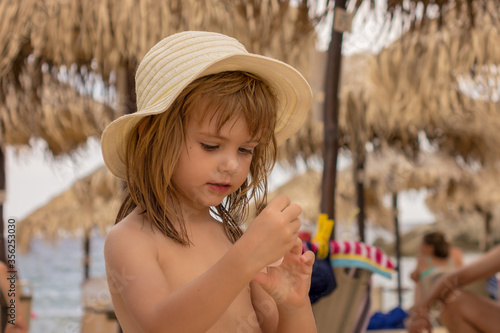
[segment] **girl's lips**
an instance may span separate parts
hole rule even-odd
[[[230,190],[230,186],[229,184],[225,184],[207,183],[208,187],[213,191],[219,193],[224,193]]]

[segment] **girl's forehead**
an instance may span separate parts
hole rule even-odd
[[[197,107],[193,108],[189,114],[188,121],[192,121],[199,126],[208,127],[212,127],[219,131],[226,126],[231,126],[237,122],[241,119],[245,124],[248,129],[248,124],[244,113],[236,108],[234,109],[229,109],[225,106],[214,105],[203,103],[198,103]]]
[[[233,98],[223,99],[218,98],[214,99],[203,97],[192,104],[187,113],[187,122],[196,122],[198,126],[211,126],[215,132],[219,133],[223,128],[232,127],[240,120],[245,124],[245,128],[250,134],[251,138],[259,138],[258,142],[262,139],[267,142],[271,136],[274,129],[269,122],[269,118],[264,116],[256,110],[252,110],[248,109],[239,102]]]
[[[226,125],[226,123],[233,123],[242,117],[246,124],[246,120],[242,113],[237,110],[230,112],[227,111],[222,108],[217,108],[206,106],[200,106],[202,107],[193,108],[189,114],[189,120],[194,122],[201,126],[202,125],[207,125],[219,127]]]
[[[247,132],[251,137],[249,128],[244,115],[240,113],[233,114],[231,118],[223,119],[223,115],[217,114],[217,112],[209,114],[204,114],[198,111],[190,121],[192,125],[201,130],[207,133],[215,134],[219,134],[223,132],[227,133],[231,133],[235,130]]]

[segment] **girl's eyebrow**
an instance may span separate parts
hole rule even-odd
[[[225,141],[227,141],[230,139],[222,135],[206,132],[199,132],[200,135],[213,138],[218,139]],[[245,143],[252,144],[259,144],[260,142],[261,141],[257,139],[259,138],[251,138],[250,140]]]

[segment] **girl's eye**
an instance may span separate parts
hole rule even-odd
[[[253,150],[251,149],[241,148],[239,149],[241,153],[252,155],[253,155]]]
[[[212,151],[218,148],[218,146],[209,145],[207,144],[201,143],[202,148],[207,151]]]

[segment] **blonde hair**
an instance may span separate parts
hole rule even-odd
[[[185,140],[185,130],[191,114],[201,103],[205,108],[201,115],[201,122],[206,116],[216,121],[218,131],[229,121],[243,115],[251,135],[259,139],[259,145],[254,149],[248,178],[237,191],[231,194],[219,205],[211,210],[222,222],[227,236],[233,243],[243,234],[238,222],[244,220],[247,214],[249,201],[254,197],[258,206],[266,202],[268,175],[275,164],[277,151],[274,131],[276,123],[277,99],[270,86],[257,76],[243,71],[231,71],[204,76],[194,81],[183,90],[167,111],[157,115],[146,117],[133,128],[128,136],[126,154],[127,186],[124,198],[116,220],[116,224],[138,207],[145,216],[151,222],[166,236],[182,244],[189,245],[189,240],[181,213],[178,190],[171,180]],[[176,224],[180,227],[177,231]]]

